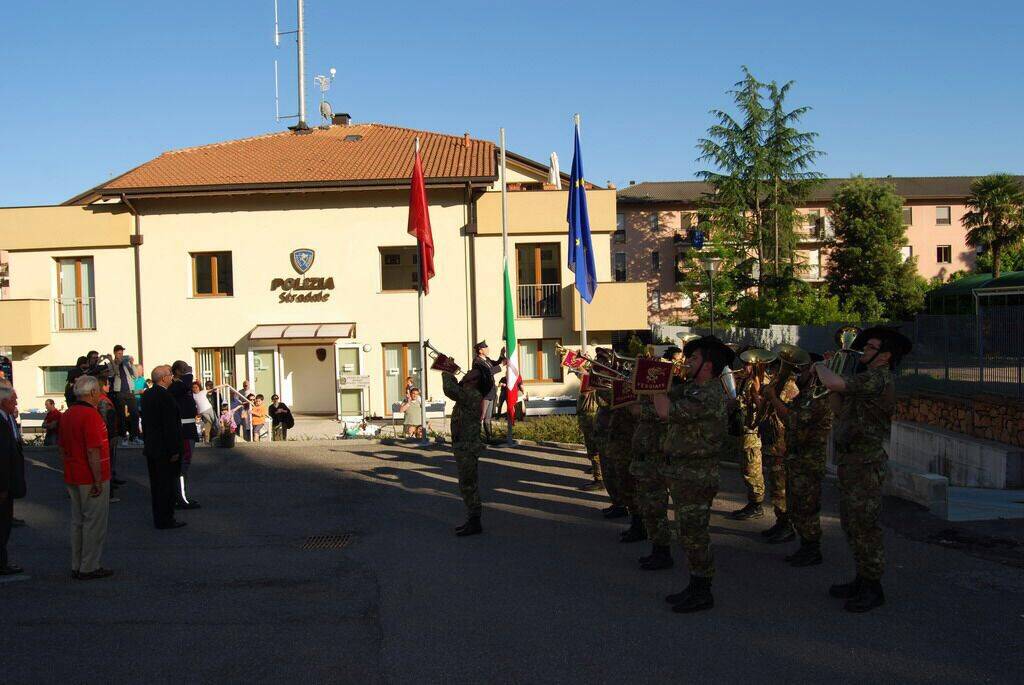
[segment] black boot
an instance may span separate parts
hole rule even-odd
[[[820,542],[816,541],[812,542],[802,540],[799,549],[794,553],[786,557],[786,561],[793,567],[806,567],[821,564],[823,560],[820,547]]]
[[[659,545],[652,543],[652,549],[649,555],[642,556],[638,558],[638,562],[641,566],[646,563],[656,555]]]
[[[767,542],[771,544],[779,544],[788,542],[794,540],[796,537],[796,533],[788,518],[785,518],[782,526],[776,530],[774,534],[767,538]]]
[[[760,503],[750,502],[740,509],[734,511],[729,514],[729,518],[736,520],[745,520],[759,518],[763,517],[764,513],[762,505]]]
[[[455,534],[461,537],[473,535],[482,533],[481,519],[479,515],[468,517],[465,524],[456,528]]]
[[[641,517],[635,514],[631,515],[631,522],[630,527],[623,532],[620,536],[620,543],[629,543],[642,541],[647,539],[647,537]]]
[[[603,517],[607,519],[612,519],[621,518],[627,516],[628,514],[626,507],[616,504],[612,504],[612,505],[602,510]]]
[[[879,580],[872,580],[862,579],[860,585],[856,594],[845,602],[844,607],[847,611],[855,613],[863,613],[877,607],[882,606],[885,602],[884,592]]]
[[[858,592],[863,580],[858,574],[852,581],[845,583],[838,583],[831,586],[829,592],[831,597],[839,599],[849,599],[855,596]]]
[[[653,545],[652,554],[646,557],[640,558],[640,569],[645,570],[654,571],[658,570],[669,569],[674,566],[674,562],[669,545]]]
[[[690,613],[710,609],[715,605],[711,591],[711,578],[704,578],[691,575],[689,586],[679,594],[667,596],[666,600],[673,604],[672,611],[678,613]]]
[[[604,489],[604,484],[602,480],[595,480],[591,482],[581,486],[580,485],[578,489],[582,491],[595,491]]]
[[[767,538],[774,536],[779,530],[788,524],[787,516],[776,511],[776,515],[775,523],[768,529],[761,531],[761,535]]]

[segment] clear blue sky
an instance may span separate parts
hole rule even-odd
[[[708,109],[730,105],[726,92],[746,63],[761,80],[796,80],[791,104],[813,106],[804,126],[820,133],[819,147],[829,154],[818,167],[827,175],[953,175],[1024,170],[1024,88],[1024,8],[1012,2],[819,2],[514,2],[352,2],[306,0],[308,106],[316,123],[318,94],[310,79],[334,65],[339,73],[329,97],[336,111],[351,111],[356,121],[377,121],[497,140],[497,128],[505,125],[511,150],[542,160],[554,149],[567,168],[571,155],[571,113],[581,111],[587,176],[594,181],[689,179],[699,169],[694,144],[710,123]],[[273,119],[273,58],[282,61],[282,109],[294,111],[294,46],[287,36],[277,51],[272,44],[273,0],[177,0],[173,3],[102,0],[3,2],[0,70],[0,206],[58,202],[167,150],[282,129]],[[283,28],[293,28],[295,0],[281,0]]]

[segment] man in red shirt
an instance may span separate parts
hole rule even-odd
[[[43,427],[45,430],[44,445],[52,446],[57,444],[58,438],[58,429],[61,413],[56,407],[54,400],[46,399],[45,404],[47,412],[43,422]]]
[[[106,424],[96,409],[101,397],[100,385],[94,376],[82,376],[75,380],[73,390],[77,401],[63,414],[59,426],[59,450],[63,461],[66,486],[71,500],[71,525],[72,577],[81,581],[110,577],[114,572],[99,565],[106,535],[110,500],[106,489],[110,476],[109,446]]]

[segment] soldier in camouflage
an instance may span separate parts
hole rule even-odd
[[[478,461],[484,450],[481,434],[481,415],[484,399],[493,385],[493,377],[474,368],[465,375],[461,382],[450,372],[442,373],[444,395],[455,402],[451,419],[452,438],[458,473],[459,488],[467,510],[467,522],[456,528],[456,536],[467,536],[482,533],[478,472]]]
[[[743,479],[747,489],[748,503],[743,507],[730,513],[730,518],[736,520],[745,520],[763,517],[763,503],[765,495],[765,486],[762,462],[762,445],[756,421],[758,410],[757,398],[760,396],[761,388],[754,364],[746,364],[745,369],[748,379],[744,385],[744,392],[737,398],[744,428],[740,446],[741,452],[740,458],[743,474]]]
[[[604,511],[604,515],[608,518],[618,518],[627,514],[625,503],[622,501],[614,469],[615,465],[607,456],[608,443],[611,412],[612,393],[611,389],[600,388],[595,391],[597,409],[593,423],[593,438],[597,451],[600,456],[599,461],[601,473],[601,481],[585,485],[580,488],[586,491],[594,491],[602,488],[606,489],[611,500],[611,506]]]
[[[622,503],[626,508],[630,516],[630,525],[620,536],[620,542],[627,543],[642,541],[647,538],[637,500],[636,482],[630,470],[633,457],[632,442],[637,423],[637,417],[630,406],[622,406],[611,410],[608,434],[605,451],[607,461],[612,467],[616,484],[613,488],[618,491]]]
[[[688,382],[674,388],[666,395],[654,395],[653,400],[659,416],[668,422],[664,446],[667,460],[661,471],[667,480],[674,504],[680,539],[688,560],[691,581],[686,589],[665,598],[678,614],[711,609],[714,604],[711,588],[714,566],[709,529],[711,506],[719,488],[719,461],[728,432],[726,398],[719,378],[722,371],[732,360],[734,353],[715,337],[707,336],[689,342],[684,349],[687,358]]]
[[[883,604],[885,600],[880,580],[884,569],[883,535],[879,522],[887,457],[883,446],[888,439],[896,403],[893,373],[901,358],[911,350],[911,342],[892,328],[875,327],[861,331],[851,348],[861,352],[859,366],[864,370],[851,378],[839,376],[821,362],[814,365],[817,376],[836,398],[832,404],[836,411],[834,436],[835,440],[841,523],[856,562],[856,578],[850,582],[833,585],[829,591],[833,597],[846,599],[845,609],[852,612],[865,612]]]
[[[592,482],[598,486],[592,489],[603,487],[603,475],[599,449],[594,433],[594,426],[598,406],[596,390],[590,389],[589,391],[580,393],[577,398],[576,413],[578,425],[583,436],[587,455],[591,463]],[[583,488],[594,487],[589,484]]]
[[[769,543],[778,544],[793,540],[796,536],[787,513],[786,478],[785,473],[785,456],[787,451],[785,425],[779,416],[772,410],[768,410],[759,427],[763,454],[768,463],[769,475],[768,482],[771,501],[775,517],[775,524],[761,533]],[[768,409],[771,403],[764,394],[773,389],[784,404],[791,402],[799,392],[794,378],[790,376],[781,385],[782,389],[778,390],[779,383],[777,378],[767,384],[762,392],[762,410]]]

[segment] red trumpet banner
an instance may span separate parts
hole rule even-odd
[[[673,363],[661,360],[641,357],[637,359],[633,375],[633,390],[636,395],[649,395],[666,393],[671,388],[673,373]]]
[[[588,386],[590,390],[599,389],[612,389],[612,379],[596,374],[590,373],[588,376]]]
[[[594,389],[590,385],[590,375],[585,373],[581,375],[581,381],[579,393],[584,395]]]
[[[612,381],[612,401],[611,405],[613,409],[631,405],[638,401],[638,396],[633,390],[631,382],[625,379],[621,379]]]
[[[560,362],[560,365],[571,370],[581,370],[586,368],[588,360],[586,358],[571,350],[567,350]]]

